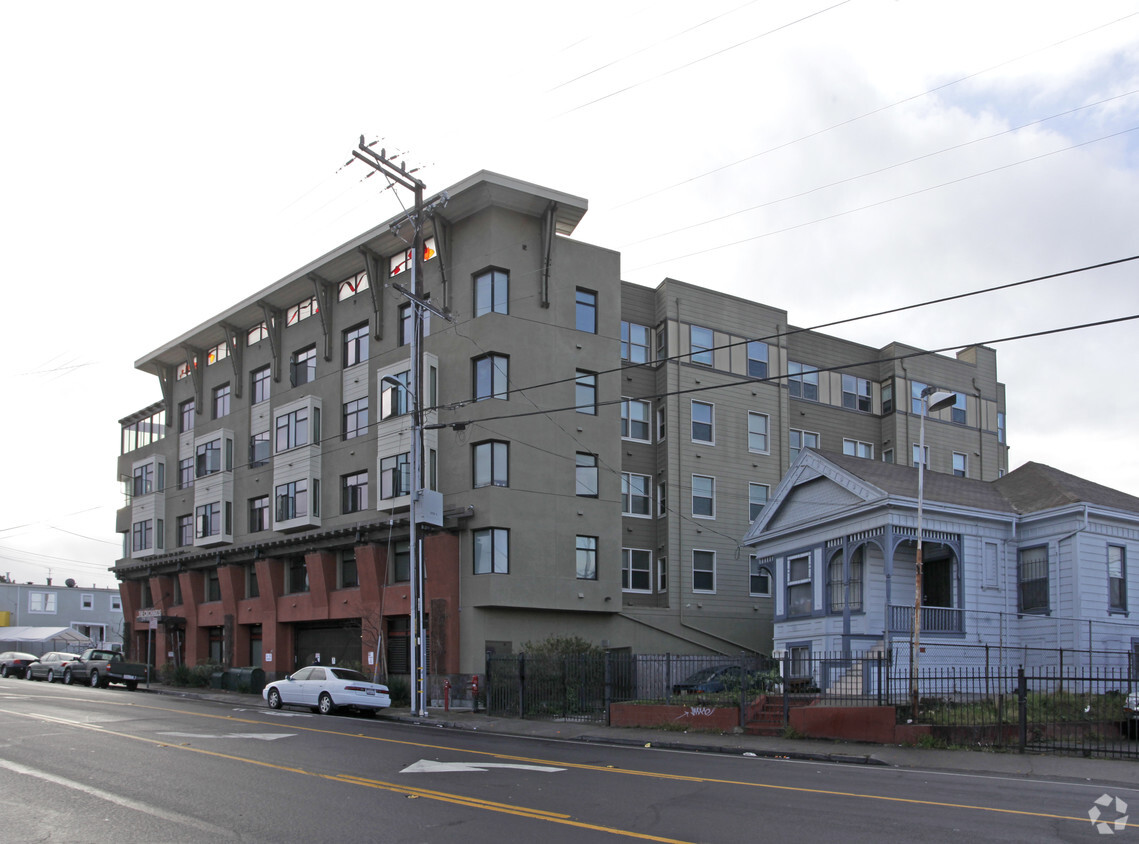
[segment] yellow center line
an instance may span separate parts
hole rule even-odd
[[[1090,822],[1087,816],[1073,816],[979,805],[946,802],[924,799],[773,784],[618,768],[477,750],[471,750],[444,745],[380,737],[290,724],[287,729],[350,738],[361,738],[369,741],[441,751],[457,752],[508,761],[675,781],[717,785],[727,785],[806,794],[850,798],[1039,818],[1053,820],[1074,821],[1085,824]],[[205,718],[276,727],[276,723],[233,716],[191,712],[180,709],[143,704],[114,702],[119,706],[143,708]],[[279,767],[272,764],[215,754],[270,767]],[[406,787],[392,786],[397,791],[410,792]],[[1139,828],[1139,823],[1128,823],[1126,826]],[[469,800],[452,794],[451,799]],[[152,740],[126,735],[143,741]],[[298,769],[297,773],[309,773]]]

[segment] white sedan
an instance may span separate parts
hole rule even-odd
[[[370,682],[364,675],[355,670],[330,666],[308,666],[281,680],[268,684],[263,691],[263,696],[271,708],[279,709],[284,705],[307,706],[322,714],[329,714],[340,708],[351,708],[363,711],[377,712],[392,705],[387,686]]]

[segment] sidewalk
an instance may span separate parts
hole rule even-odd
[[[1100,759],[1056,755],[957,749],[949,750],[822,740],[751,736],[746,734],[691,732],[637,728],[610,727],[603,724],[494,717],[466,710],[430,709],[427,717],[420,717],[403,708],[392,708],[381,713],[379,719],[431,728],[462,730],[544,739],[697,752],[755,756],[768,758],[892,767],[1017,777],[1094,782],[1108,786],[1139,787],[1139,764],[1132,760]],[[195,690],[153,685],[150,693],[214,701],[251,708],[267,706],[261,696],[214,690]]]

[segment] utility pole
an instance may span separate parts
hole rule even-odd
[[[420,504],[425,494],[424,476],[422,403],[423,365],[423,311],[428,310],[450,320],[449,316],[429,305],[419,290],[422,272],[424,204],[425,184],[388,159],[383,148],[378,154],[366,145],[362,135],[358,147],[351,154],[402,187],[414,193],[414,209],[407,216],[413,227],[412,256],[410,268],[410,291],[393,283],[392,287],[407,296],[412,308],[410,347],[410,364],[407,392],[411,401],[411,446],[409,458],[410,491],[409,504],[409,526],[411,630],[410,665],[412,693],[411,713],[423,717],[428,716],[426,701],[426,679],[427,669],[423,556],[419,526],[422,517]],[[444,192],[438,202],[445,203],[448,195]],[[398,224],[393,226],[393,233],[398,233]],[[378,278],[370,283],[378,284]]]

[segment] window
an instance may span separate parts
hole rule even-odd
[[[343,437],[346,440],[367,434],[368,424],[368,396],[348,402],[343,404]]]
[[[667,515],[667,481],[662,478],[657,482],[657,517],[661,518]]]
[[[620,354],[623,361],[637,364],[646,363],[649,359],[651,331],[648,326],[622,321],[621,326],[621,339]]]
[[[179,481],[178,483],[179,489],[185,489],[193,486],[194,478],[195,462],[193,456],[179,461]]]
[[[790,396],[813,401],[819,401],[819,378],[817,368],[812,366],[792,361],[789,361],[788,366],[789,373],[788,382]]]
[[[227,383],[214,388],[212,405],[213,409],[213,418],[217,419],[228,415],[230,411],[231,386]]]
[[[1047,546],[1019,549],[1017,570],[1018,584],[1018,606],[1021,613],[1047,613],[1049,609],[1049,575]]]
[[[965,394],[960,392],[955,392],[955,401],[950,410],[950,418],[952,423],[964,425],[967,421],[967,398]]]
[[[597,537],[578,535],[576,539],[576,578],[584,580],[597,580]]]
[[[307,566],[303,556],[295,556],[288,559],[286,572],[287,574],[286,593],[306,593],[310,590]]]
[[[132,527],[132,551],[136,552],[151,549],[153,540],[153,525],[152,520],[142,520],[144,521],[135,522]]]
[[[997,412],[997,442],[1003,444],[1005,441],[1005,412]]]
[[[509,278],[508,273],[502,270],[493,269],[484,271],[474,277],[474,316],[477,317],[491,313],[507,314],[509,298]]]
[[[195,413],[195,403],[192,399],[183,402],[179,404],[179,431],[182,433],[189,432],[194,429]]]
[[[578,369],[575,374],[575,408],[577,412],[587,414],[594,415],[598,412],[596,406],[597,400],[597,379],[596,374]]]
[[[205,587],[204,602],[216,602],[221,600],[221,591],[218,570],[216,567],[208,570],[205,574]]]
[[[1109,598],[1109,610],[1115,612],[1127,612],[1127,598],[1125,552],[1125,547],[1114,545],[1107,545]]]
[[[110,605],[111,611],[118,612],[122,610],[121,595],[112,595],[110,598]]]
[[[622,515],[647,517],[651,516],[651,480],[650,476],[630,473],[622,473],[621,478]]]
[[[265,531],[270,529],[269,518],[269,499],[267,495],[249,499],[249,532],[252,533]]]
[[[927,388],[926,384],[915,381],[911,381],[911,413],[917,415],[921,415],[923,411],[923,405],[922,392]]]
[[[486,528],[473,531],[473,544],[474,574],[509,574],[509,530],[500,528]]]
[[[754,412],[748,412],[748,448],[750,452],[769,453],[768,430],[769,419],[766,415]]]
[[[264,339],[268,339],[268,327],[266,322],[262,321],[261,323],[247,330],[247,346],[252,346]]]
[[[193,545],[194,538],[193,521],[193,517],[190,513],[185,515],[181,515],[176,518],[176,532],[177,530],[176,542],[178,547],[187,547]]]
[[[870,380],[843,373],[842,377],[843,407],[849,409],[868,413],[872,411],[872,397]]]
[[[271,447],[270,432],[264,431],[251,435],[250,440],[250,454],[249,463],[251,468],[264,465],[269,462],[271,455]]]
[[[94,595],[90,593],[84,593],[81,597],[81,610],[90,611],[94,609]]]
[[[667,322],[661,322],[656,330],[656,361],[665,361],[668,356],[667,329]]]
[[[756,483],[749,483],[748,487],[749,491],[749,521],[754,522],[760,515],[768,500],[769,488],[767,485]]]
[[[154,491],[153,484],[153,465],[148,463],[134,468],[133,472],[132,493],[133,496],[141,496],[150,494]]]
[[[694,592],[715,592],[715,552],[706,550],[692,550],[692,587]]]
[[[649,550],[622,548],[622,590],[629,592],[639,592],[646,593],[651,592],[651,555]]]
[[[166,432],[166,412],[164,408],[153,413],[128,421],[124,421],[121,426],[121,441],[120,446],[122,455],[163,439]]]
[[[842,614],[848,606],[851,611],[858,612],[862,611],[863,557],[863,547],[859,547],[852,553],[849,564],[849,582],[844,582],[843,563],[843,555],[841,551],[833,556],[828,566],[827,587],[829,612]]]
[[[196,519],[195,539],[205,539],[216,536],[220,536],[222,532],[222,505],[220,501],[198,506],[195,511]]]
[[[621,402],[621,438],[646,442],[650,442],[650,424],[651,404],[647,401],[623,398]]]
[[[55,613],[57,610],[57,594],[53,591],[31,591],[29,594],[29,613]]]
[[[389,260],[389,276],[395,276],[411,269],[413,254],[414,250],[410,248],[392,256]],[[425,263],[437,255],[434,237],[424,238],[423,245],[422,259]]]
[[[693,400],[691,404],[692,432],[691,440],[695,442],[702,442],[714,444],[714,406],[708,403]]]
[[[657,441],[660,442],[664,440],[666,436],[667,425],[666,414],[666,406],[662,402],[658,407],[656,413],[656,425]]]
[[[809,556],[804,555],[790,558],[787,562],[787,616],[793,616],[811,615],[812,610],[811,560]]]
[[[343,364],[345,368],[367,361],[369,356],[369,328],[366,322],[343,331]]]
[[[793,462],[798,456],[802,449],[807,448],[818,449],[820,441],[819,434],[812,432],[791,429],[789,432],[790,460]]]
[[[410,412],[408,385],[410,377],[410,371],[405,371],[397,374],[384,376],[381,380],[381,400],[380,419],[384,420]]]
[[[477,401],[493,398],[506,400],[508,388],[508,357],[496,354],[488,354],[473,360],[473,379],[474,385],[473,398]]]
[[[197,445],[196,452],[196,476],[199,478],[222,471],[222,443],[221,438]]]
[[[382,458],[380,464],[381,482],[381,499],[385,500],[411,494],[411,482],[409,452],[406,452]]]
[[[692,514],[694,517],[715,518],[715,481],[713,477],[698,475],[692,475]]]
[[[409,346],[412,340],[412,334],[414,327],[414,313],[410,302],[399,306],[397,319],[398,321],[398,346]]]
[[[406,582],[410,581],[411,562],[410,543],[407,539],[394,542],[392,546],[392,572],[393,582]]]
[[[749,573],[749,596],[770,597],[771,593],[771,573],[768,564],[753,554],[750,558]]]
[[[667,564],[667,559],[661,556],[657,561],[657,590],[662,593],[667,592],[667,579],[668,575]]]
[[[953,474],[958,477],[967,477],[967,454],[954,452],[952,456],[952,466]]]
[[[575,298],[575,326],[577,330],[593,333],[597,333],[597,293],[577,287]]]
[[[256,404],[268,400],[270,396],[271,369],[268,365],[254,370],[251,374],[251,403]]]
[[[768,378],[768,358],[769,352],[767,344],[761,341],[748,341],[747,346],[747,373],[750,377],[759,378]]]
[[[211,348],[207,352],[207,366],[213,365],[219,361],[228,357],[228,345],[225,341]]]
[[[338,286],[338,301],[342,301],[364,290],[369,289],[369,281],[367,273],[362,271],[340,282]]]
[[[291,412],[280,415],[276,420],[276,452],[278,453],[309,444],[309,409],[305,406]]]
[[[277,523],[308,516],[308,488],[307,479],[300,479],[275,486],[275,500],[276,504],[275,517]]]
[[[259,587],[255,564],[245,568],[245,595],[247,599],[255,598],[259,597]],[[257,629],[260,630],[260,625],[256,625]],[[177,597],[180,597],[180,593]]]
[[[350,588],[355,588],[359,586],[357,562],[354,548],[342,550],[339,554],[337,583],[339,589]]]
[[[497,486],[504,487],[508,486],[508,443],[500,441],[488,441],[472,445],[473,469],[473,487],[477,488],[489,486]]]
[[[863,442],[850,439],[843,439],[843,453],[849,456],[853,456],[866,459],[873,459],[874,451],[874,447],[872,443]]]
[[[315,381],[316,375],[316,351],[315,346],[311,346],[293,353],[290,364],[290,384],[295,387]]]
[[[341,476],[341,494],[342,513],[350,513],[363,511],[368,509],[368,475],[365,470]]]
[[[912,467],[918,467],[921,460],[921,452],[919,444],[912,444]],[[924,468],[928,471],[930,467],[929,458],[929,446],[924,446]]]
[[[881,383],[881,392],[882,414],[887,415],[894,412],[894,383],[892,379]]]
[[[714,360],[713,348],[714,344],[714,333],[712,329],[692,325],[690,329],[690,359],[692,363],[709,366],[713,366]]]
[[[318,302],[314,296],[308,299],[288,308],[286,312],[286,325],[293,326],[319,312]]]
[[[590,497],[598,497],[598,466],[596,454],[578,452],[576,456],[576,467],[575,471],[576,495]]]

